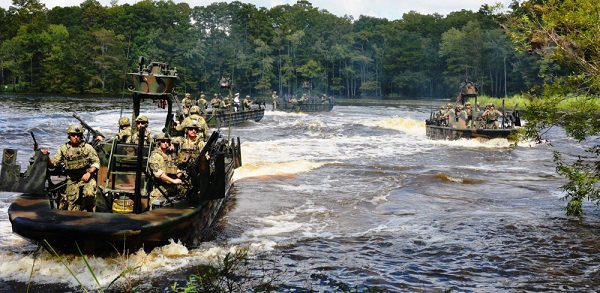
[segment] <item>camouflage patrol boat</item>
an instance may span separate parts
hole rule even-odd
[[[47,168],[47,156],[37,149],[24,174],[16,163],[17,150],[7,148],[3,155],[0,190],[22,192],[10,206],[8,212],[13,232],[33,241],[42,243],[46,248],[68,253],[100,254],[132,251],[140,248],[149,249],[169,243],[170,239],[195,246],[204,239],[211,226],[215,222],[227,199],[233,185],[232,177],[235,169],[241,166],[241,151],[239,138],[230,141],[222,137],[219,132],[213,132],[199,155],[187,159],[185,166],[186,179],[185,192],[174,191],[164,194],[166,201],[149,207],[149,192],[159,185],[148,167],[148,158],[154,145],[144,144],[145,128],[141,128],[139,144],[124,143],[116,139],[90,142],[95,148],[102,162],[97,174],[96,212],[69,211],[56,209],[58,196],[64,188],[63,182],[55,182],[56,176],[62,175],[61,170]],[[164,63],[156,62],[145,66],[141,57],[138,72],[130,73],[132,83],[129,87],[133,97],[133,117],[138,117],[141,101],[151,101],[166,109],[165,133],[173,131],[173,112],[174,97],[172,93],[178,74]],[[82,121],[88,132],[88,137],[97,137],[97,132]]]
[[[465,119],[460,119],[459,116],[452,112],[444,118],[440,118],[437,111],[431,111],[429,119],[426,119],[426,136],[431,139],[440,140],[451,140],[481,138],[485,139],[504,138],[510,139],[512,135],[517,132],[517,127],[521,126],[520,116],[516,107],[511,110],[506,110],[503,102],[501,114],[498,120],[498,127],[486,127],[486,123],[482,118],[484,111],[480,111],[475,108],[469,111],[471,115],[467,115]],[[458,106],[449,103],[448,106],[464,109],[466,111],[466,105],[470,105],[469,98],[474,99],[473,105],[477,105],[477,88],[475,84],[466,80],[461,86],[461,91],[457,97]]]
[[[301,112],[305,113],[316,112],[330,112],[334,107],[334,103],[333,98],[330,97],[325,100],[311,99],[306,100],[308,101],[299,101],[295,102],[285,101],[279,101],[277,104],[277,110],[281,111],[290,112]]]
[[[259,104],[258,106],[246,111],[229,111],[217,114],[213,114],[212,110],[206,114],[205,119],[209,127],[223,127],[236,126],[245,123],[246,121],[250,121],[259,122],[264,116],[265,109],[264,105]]]

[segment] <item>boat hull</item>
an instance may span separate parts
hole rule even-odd
[[[289,103],[285,103],[280,107],[278,107],[278,110],[288,112],[329,112],[333,109],[334,105],[333,103],[304,103],[298,104],[294,106],[293,104]]]
[[[223,127],[234,126],[242,124],[249,120],[253,121],[258,122],[264,117],[265,108],[259,109],[254,109],[247,111],[242,111],[227,113],[222,113],[214,115],[209,112],[205,119],[209,127]]]
[[[204,238],[227,198],[205,201],[194,204],[187,200],[178,202],[171,206],[160,208],[141,214],[97,213],[69,211],[60,210],[51,208],[51,203],[46,195],[32,194],[23,194],[16,199],[9,209],[9,217],[13,231],[23,237],[36,242],[48,243],[51,249],[65,253],[72,253],[97,254],[130,251],[134,251],[141,248],[148,250],[167,243],[172,240],[196,244]]]
[[[486,139],[503,138],[509,138],[510,135],[516,132],[516,129],[493,129],[471,128],[455,128],[443,126],[430,125],[426,125],[426,136],[431,139],[442,140],[454,140],[463,139],[482,138]]]

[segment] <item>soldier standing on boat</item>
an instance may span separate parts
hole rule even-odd
[[[201,115],[205,115],[206,114],[207,104],[208,104],[205,98],[205,95],[203,94],[201,94],[199,100],[198,98],[197,104],[200,108],[200,111]]]
[[[152,142],[152,138],[150,132],[147,127],[148,127],[148,119],[145,115],[141,115],[136,118],[136,126],[135,130],[127,140],[126,143],[134,144],[138,144],[139,131],[141,127],[146,127],[144,141],[145,139],[145,144],[149,144]]]
[[[239,98],[240,94],[238,93],[236,93],[233,100],[233,108],[235,112],[238,112],[240,105],[241,105],[240,102]]]
[[[249,111],[251,110],[251,106],[253,102],[250,99],[250,95],[246,95],[243,101],[243,111]]]
[[[273,91],[272,97],[273,111],[275,111],[277,109],[278,105],[279,96],[278,96],[276,91]]]
[[[67,130],[69,141],[60,147],[53,158],[48,157],[48,166],[63,166],[67,177],[67,180],[65,192],[58,197],[58,208],[62,210],[77,211],[86,211],[91,212],[95,211],[96,193],[96,184],[95,175],[100,166],[100,160],[94,148],[82,140],[83,134],[83,128],[79,125],[70,125]],[[42,154],[49,154],[48,149],[41,149]]]
[[[453,106],[452,103],[448,103],[447,106],[446,113],[444,114],[445,126],[449,126],[451,127],[456,122],[455,119],[455,111]]]
[[[466,127],[470,128],[473,127],[473,113],[472,109],[471,104],[470,102],[466,102],[465,105],[465,112],[467,116],[467,120]]]
[[[468,117],[466,111],[464,111],[462,105],[458,105],[457,108],[456,117],[457,115],[457,123],[456,127],[461,128],[465,128],[467,127],[467,123]]]
[[[182,180],[178,178],[181,174],[176,165],[169,152],[171,148],[170,144],[171,140],[167,134],[161,133],[154,137],[154,139],[157,143],[156,147],[152,152],[148,160],[148,164],[152,175],[159,181],[157,186],[154,187],[150,194],[150,199],[149,206],[152,207],[161,203],[166,200],[165,196],[173,193],[178,185],[182,184]]]
[[[444,106],[440,106],[439,110],[435,112],[434,117],[436,125],[440,126],[445,124],[444,119],[444,117],[446,112]]]
[[[218,96],[215,92],[214,97],[211,101],[212,114],[215,115],[220,113],[221,101]]]
[[[119,119],[119,132],[115,137],[116,140],[121,143],[125,143],[130,136],[132,136],[130,119],[128,117],[124,116]]]
[[[221,105],[220,107],[222,112],[227,113],[231,112],[232,109],[232,105],[231,100],[229,96],[227,96],[221,101]]]
[[[189,108],[193,105],[193,101],[191,99],[191,94],[189,93],[185,93],[185,97],[182,101],[182,106],[185,112],[185,110],[188,110],[189,112]]]
[[[504,115],[500,111],[495,109],[494,104],[490,103],[487,110],[482,114],[482,118],[486,121],[485,128],[488,129],[498,129],[499,125],[498,118],[502,117]]]

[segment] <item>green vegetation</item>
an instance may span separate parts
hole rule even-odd
[[[600,205],[600,146],[596,135],[600,132],[600,104],[597,97],[600,92],[600,28],[597,24],[600,11],[595,0],[526,0],[507,17],[506,28],[513,41],[518,44],[517,49],[523,52],[531,52],[541,56],[545,63],[553,65],[547,76],[551,77],[538,94],[531,92],[532,98],[524,117],[527,121],[527,135],[539,138],[549,127],[558,126],[564,128],[567,134],[581,143],[586,152],[575,159],[564,156],[559,152],[555,152],[554,157],[557,172],[569,181],[561,187],[566,194],[564,199],[568,201],[566,208],[567,215],[582,217],[584,213],[582,203],[586,199]]]
[[[86,0],[78,6],[46,8],[39,0],[15,0],[8,10],[0,8],[0,81],[1,91],[71,94],[90,93],[120,93],[125,91],[126,73],[136,68],[138,57],[143,56],[152,61],[164,61],[177,68],[181,78],[176,91],[193,93],[218,91],[217,80],[223,76],[233,77],[237,91],[258,96],[277,90],[280,94],[295,93],[308,89],[314,94],[325,94],[349,98],[371,98],[384,99],[455,96],[461,81],[468,78],[476,82],[482,94],[498,97],[517,94],[527,87],[542,83],[541,71],[554,70],[553,63],[515,50],[506,33],[499,25],[504,16],[499,12],[500,7],[484,5],[476,12],[462,10],[443,16],[438,14],[428,15],[410,12],[397,21],[364,16],[357,18],[336,16],[303,0],[298,1],[293,5],[280,5],[268,9],[241,2],[218,2],[205,6],[190,7],[186,2],[144,0],[133,4],[103,6],[95,0]]]

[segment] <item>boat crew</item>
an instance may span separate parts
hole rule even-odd
[[[171,144],[170,146],[171,139],[167,134],[162,133],[155,135],[154,140],[158,143],[148,159],[148,165],[152,176],[156,177],[158,186],[154,186],[154,187],[150,194],[150,200],[149,205],[152,210],[153,206],[158,205],[166,200],[165,195],[173,194],[176,190],[176,185],[182,184],[182,180],[178,178],[182,176],[170,154]]]
[[[151,134],[147,127],[148,127],[148,120],[147,116],[143,115],[136,117],[136,128],[126,142],[132,144],[138,144],[139,130],[140,132],[141,127],[146,127],[144,140],[145,140],[144,144],[149,144],[153,141],[152,140]]]
[[[208,104],[205,98],[205,95],[203,94],[201,94],[199,100],[198,98],[197,104],[200,108],[200,113],[203,115],[205,115]]]
[[[250,96],[248,95],[246,95],[243,101],[243,111],[249,111],[251,110],[251,106],[253,102],[250,100]]]
[[[497,129],[499,128],[499,124],[498,119],[503,116],[502,112],[496,110],[493,103],[490,103],[487,110],[482,114],[482,117],[485,121],[485,128],[488,129]]]
[[[200,107],[196,106],[192,106],[190,110],[190,115],[183,120],[183,122],[175,127],[177,131],[183,130],[190,125],[193,124],[197,125],[199,129],[198,136],[203,140],[208,139],[208,127],[206,122],[204,118],[200,114]]]
[[[215,93],[213,98],[210,103],[212,108],[212,114],[215,115],[220,113],[221,101],[217,93]]]
[[[119,118],[119,132],[115,137],[116,140],[121,143],[125,143],[130,136],[132,136],[130,119],[128,117],[124,116]]]
[[[94,148],[83,140],[83,128],[79,125],[70,125],[67,130],[69,141],[60,147],[53,158],[48,157],[48,166],[63,166],[67,177],[66,187],[63,193],[58,196],[58,209],[73,211],[86,211],[91,212],[95,211],[96,191],[97,183],[96,185],[95,175],[100,166],[100,160]],[[41,149],[42,154],[49,154],[48,149]]]
[[[184,110],[189,110],[189,108],[193,105],[193,101],[191,99],[191,94],[189,93],[185,93],[185,96],[183,100],[182,101],[182,106]]]

